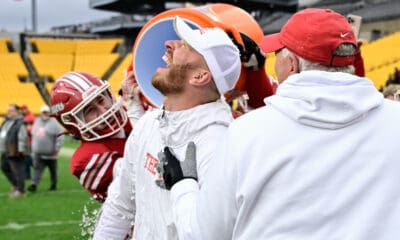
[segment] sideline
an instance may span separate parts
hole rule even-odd
[[[31,223],[21,224],[14,222],[10,222],[5,225],[0,225],[0,230],[19,230],[32,227],[54,226],[58,225],[77,224],[81,223],[81,221],[71,220],[67,221],[62,221],[44,222],[39,222]]]

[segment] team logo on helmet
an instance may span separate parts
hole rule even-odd
[[[51,106],[51,113],[53,114],[57,114],[62,111],[64,110],[64,104],[62,103],[58,103]]]

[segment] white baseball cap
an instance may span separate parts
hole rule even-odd
[[[40,109],[40,111],[41,113],[46,112],[50,112],[50,109],[48,105],[43,105]]]
[[[184,40],[199,53],[203,56],[211,73],[220,95],[234,88],[240,76],[241,68],[240,54],[238,49],[226,33],[221,28],[213,28],[193,29],[188,25],[178,16],[174,20],[174,29],[177,35],[183,40]]]

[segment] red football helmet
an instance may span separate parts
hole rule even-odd
[[[116,100],[111,93],[111,88],[109,83],[98,78],[90,74],[82,72],[69,72],[58,79],[55,83],[51,91],[50,102],[52,115],[71,133],[87,141],[93,141],[117,134],[124,126],[127,122],[128,118],[126,113],[122,106],[121,102]],[[94,119],[87,121],[85,119],[85,108],[98,98],[102,98],[109,102],[109,108]]]

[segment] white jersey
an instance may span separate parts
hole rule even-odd
[[[229,107],[224,101],[217,101],[212,103],[204,104],[188,110],[176,112],[170,112],[157,109],[147,113],[136,123],[135,128],[128,140],[125,147],[124,158],[120,160],[120,171],[108,189],[108,197],[103,206],[103,212],[96,229],[94,239],[123,239],[131,223],[134,223],[134,239],[159,240],[178,239],[176,228],[173,221],[169,191],[160,188],[154,183],[158,178],[155,169],[158,159],[158,154],[166,146],[170,146],[178,159],[184,159],[187,143],[193,140],[197,148],[197,168],[200,185],[202,183],[209,168],[210,160],[214,158],[214,154],[232,119],[232,115]]]
[[[253,111],[237,119],[230,125],[221,155],[217,154],[215,164],[200,191],[195,181],[189,179],[178,182],[171,190],[174,214],[181,239],[218,240],[232,239],[245,240],[253,239],[284,240],[392,240],[399,239],[400,233],[400,168],[398,135],[400,137],[400,104],[394,101],[384,100],[382,94],[377,91],[370,80],[343,73],[333,73],[318,71],[307,71],[291,76],[279,86],[276,95],[265,100],[267,106]]]

